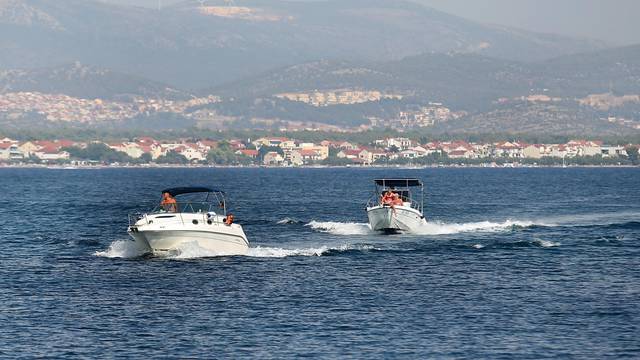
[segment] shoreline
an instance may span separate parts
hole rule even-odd
[[[176,164],[158,165],[60,165],[30,164],[9,165],[5,164],[0,164],[0,169],[39,169],[62,170],[92,170],[115,169],[199,169],[208,168],[231,169],[341,169],[387,169],[410,170],[426,169],[449,168],[457,168],[461,169],[470,168],[498,169],[539,168],[556,168],[560,169],[579,168],[640,168],[640,165],[569,165],[565,166],[559,165],[541,165],[519,164],[493,165],[489,164],[451,165],[433,165],[417,166],[395,165],[381,165],[361,166],[327,165],[291,166],[265,166],[251,165],[247,166],[241,165],[180,165]]]

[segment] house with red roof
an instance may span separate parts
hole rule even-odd
[[[320,142],[321,147],[322,146],[326,146],[332,148],[339,148],[342,142],[338,141],[324,140]]]
[[[174,151],[183,156],[191,162],[203,161],[206,160],[206,153],[203,153],[196,144],[192,143],[185,143],[181,145],[174,149]]]
[[[572,140],[565,144],[571,154],[574,153],[578,156],[593,156],[602,154],[602,142],[600,141]]]
[[[263,164],[269,166],[278,166],[282,165],[285,159],[278,152],[272,151],[274,152],[269,152],[265,154],[263,160]]]
[[[141,145],[145,145],[158,144],[159,142],[153,138],[151,137],[138,137],[140,138],[136,138],[135,141],[136,142]]]
[[[296,147],[291,149],[304,150],[312,150],[316,152],[317,154],[317,159],[315,160],[323,160],[329,157],[329,146],[317,145],[313,143],[301,143]]]
[[[235,151],[235,154],[240,155],[246,156],[252,158],[252,159],[256,159],[258,157],[259,153],[259,151],[258,150],[250,149],[243,149]]]
[[[374,149],[370,149],[368,150],[371,154],[372,163],[377,161],[381,159],[389,158],[389,154],[385,151],[381,149],[375,148]]]
[[[61,150],[60,148],[54,145],[50,145],[42,147],[33,154],[43,161],[54,161],[67,160],[70,158],[70,154],[66,151]]]
[[[199,140],[196,144],[202,151],[207,152],[211,150],[212,149],[217,148],[219,143],[218,141],[210,140]]]
[[[462,158],[466,159],[470,159],[475,157],[475,153],[472,151],[465,149],[461,150],[453,150],[447,153],[447,157],[454,159],[462,159]]]
[[[54,141],[62,148],[67,147],[72,147],[76,145],[76,142],[71,140],[65,139],[62,139]]]
[[[116,143],[110,143],[106,145],[114,150],[125,153],[132,158],[140,158],[145,152],[143,148],[139,144],[135,142],[120,142]]]
[[[339,158],[354,159],[359,158],[359,157],[361,150],[359,149],[355,150],[349,149],[344,149],[339,152],[335,155]]]
[[[522,158],[523,156],[523,151],[527,144],[515,142],[510,142],[507,141],[494,144],[493,155],[497,157]]]
[[[316,161],[323,160],[321,153],[317,150],[313,149],[299,149],[301,150],[297,150],[300,154],[303,160],[306,162]]]
[[[549,146],[548,156],[554,157],[558,157],[560,158],[569,156],[570,158],[569,150],[564,144],[553,144]]]
[[[399,157],[411,159],[423,157],[433,153],[433,151],[425,149],[424,147],[420,146],[414,146],[416,147],[411,147],[404,150],[399,153]]]

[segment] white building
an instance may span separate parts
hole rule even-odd
[[[8,142],[2,142],[0,145],[0,160],[20,160],[24,158],[24,154],[19,148],[18,143]]]
[[[269,152],[264,155],[263,162],[264,165],[275,166],[283,165],[284,159],[278,152]]]
[[[617,145],[613,146],[602,146],[601,149],[601,155],[604,157],[613,157],[624,156],[628,156],[627,151],[626,153],[625,147]]]

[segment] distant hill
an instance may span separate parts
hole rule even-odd
[[[464,118],[447,122],[438,123],[431,131],[435,133],[491,134],[499,133],[561,135],[581,136],[590,135],[627,135],[639,131],[606,121],[598,112],[591,108],[580,106],[574,102],[567,101],[556,103],[535,103],[523,101],[505,105],[497,106],[486,112],[476,113]]]
[[[636,45],[614,48],[587,53],[583,53],[564,56],[540,62],[533,67],[540,85],[548,89],[555,95],[583,97],[589,94],[611,91],[623,94],[640,94],[640,44]]]
[[[251,98],[268,97],[278,93],[291,92],[307,92],[338,89],[369,89],[401,94],[410,99],[418,98],[430,101],[444,102],[459,109],[470,110],[485,109],[494,100],[500,97],[528,93],[529,68],[520,63],[469,54],[427,54],[407,58],[402,60],[382,63],[359,63],[339,61],[321,61],[297,65],[207,90],[202,93],[211,92],[228,97],[241,98]]]
[[[212,106],[226,115],[297,120],[306,119],[340,125],[358,125],[366,121],[366,117],[388,117],[408,106],[430,102],[441,102],[452,109],[467,111],[469,115],[459,120],[438,124],[432,131],[449,132],[493,132],[498,131],[525,132],[619,134],[638,130],[602,120],[611,115],[640,120],[638,101],[629,101],[608,110],[596,109],[579,103],[587,95],[614,92],[609,98],[615,99],[616,94],[640,94],[640,45],[568,56],[532,63],[521,62],[491,58],[476,54],[424,54],[395,61],[362,63],[343,61],[319,61],[287,67],[209,90],[226,97],[228,101]],[[383,93],[404,95],[400,100],[387,100],[362,104],[316,107],[298,102],[278,100],[273,96],[282,93],[310,93],[327,91],[337,89],[377,90]]]
[[[423,53],[474,53],[511,60],[532,61],[603,48],[603,43],[483,25],[405,1],[379,0],[337,0],[317,1],[235,0],[233,6],[228,6],[222,1],[207,1],[205,8],[191,0],[161,10],[112,4],[88,0],[0,0],[0,69],[45,68],[77,61],[186,88],[202,88],[251,76],[273,68],[325,58],[359,62],[366,60],[378,62],[394,60]]]
[[[374,89],[382,91],[402,93],[420,98],[443,102],[460,109],[472,111],[481,110],[491,107],[493,102],[503,97],[510,98],[535,94],[544,94],[566,98],[579,98],[612,90],[624,94],[640,94],[640,45],[567,56],[534,63],[519,62],[487,57],[476,54],[424,54],[387,62],[377,62],[319,61],[287,67],[207,90],[230,97],[267,97],[277,93],[349,88],[354,89]]]
[[[185,1],[158,9],[116,5],[100,0],[0,0],[0,92],[26,91],[65,94],[81,98],[127,99],[133,96],[170,99],[187,99],[193,91],[202,97],[219,94],[223,101],[189,102],[167,121],[168,126],[188,118],[249,128],[255,124],[283,124],[289,121],[350,126],[368,124],[371,118],[391,119],[405,109],[419,109],[431,102],[442,103],[457,115],[427,130],[437,132],[480,132],[623,133],[634,130],[634,121],[640,121],[640,101],[635,100],[640,93],[640,45],[605,50],[603,43],[479,24],[403,0],[337,0],[315,1],[236,0],[229,6],[223,0]],[[335,98],[346,92],[368,94],[363,101],[321,104],[300,100],[314,93]],[[139,126],[149,119],[144,116],[134,119]]]
[[[186,99],[188,94],[163,84],[138,77],[80,64],[75,63],[51,68],[28,69],[0,71],[0,93],[11,92],[25,92],[60,93],[79,98],[93,99],[97,98],[114,100],[121,99],[129,99],[134,96],[152,98],[177,99]]]

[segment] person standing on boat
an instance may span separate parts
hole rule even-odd
[[[169,212],[177,212],[177,202],[175,198],[171,196],[171,194],[167,192],[166,192],[164,193],[163,194],[163,198],[160,205],[164,208],[163,209]]]

